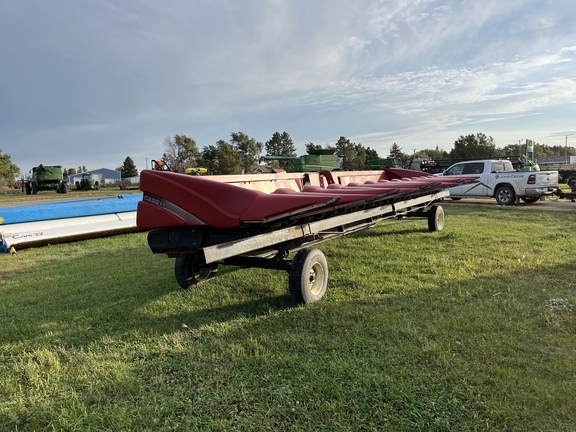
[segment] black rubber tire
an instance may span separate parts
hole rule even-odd
[[[101,188],[99,187],[99,183],[97,180],[95,183],[95,190],[99,190]]]
[[[538,196],[536,197],[521,197],[520,199],[524,202],[528,204],[531,204],[536,202],[540,200],[540,197]]]
[[[430,232],[442,231],[444,227],[445,214],[443,208],[438,205],[433,205],[428,212],[428,227]]]
[[[299,251],[292,261],[289,273],[289,291],[293,302],[297,304],[310,303],[318,301],[323,297],[326,291],[328,278],[328,267],[326,259],[323,253],[319,249],[313,248],[307,248]]]
[[[25,185],[26,195],[31,195],[32,191],[30,182],[26,182]]]
[[[217,272],[217,264],[210,264],[202,266],[198,263],[198,259],[196,253],[182,253],[176,258],[175,267],[175,275],[179,285],[183,289],[188,289],[190,286],[199,284],[207,281],[215,277]]]
[[[31,189],[33,195],[36,195],[38,192],[38,186],[36,182],[32,182]]]
[[[75,182],[76,190],[80,190],[81,188],[80,183],[77,181]]]
[[[516,202],[516,198],[514,190],[511,186],[507,185],[503,185],[498,188],[495,193],[495,199],[499,205],[512,205]]]
[[[62,185],[61,189],[61,193],[66,194],[67,194],[68,190],[68,186],[66,182],[63,182]]]

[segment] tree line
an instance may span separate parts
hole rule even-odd
[[[186,168],[204,167],[212,174],[236,174],[253,172],[263,152],[268,156],[297,157],[296,148],[290,135],[286,132],[275,132],[269,140],[263,143],[259,142],[242,132],[231,133],[230,141],[220,140],[213,145],[205,146],[200,150],[195,140],[183,134],[168,136],[164,139],[164,152],[161,158],[168,164],[172,171],[185,172]],[[442,151],[439,147],[406,153],[394,142],[385,158],[394,160],[397,166],[408,167],[414,158],[437,160],[462,160],[496,158],[517,158],[524,154],[525,150],[522,144],[509,144],[503,147],[497,147],[492,137],[482,133],[462,135],[455,141],[451,151]],[[322,149],[331,150],[342,158],[342,170],[361,170],[366,169],[370,160],[381,159],[377,151],[358,143],[352,142],[342,135],[333,145],[320,145],[310,142],[305,145],[307,151]],[[11,161],[10,155],[3,154],[0,147],[0,186],[10,186],[21,173],[20,168]],[[576,156],[576,148],[559,145],[551,146],[534,142],[534,153],[537,158],[552,156]],[[122,179],[138,175],[138,170],[132,158],[128,156],[116,170],[120,171]],[[88,171],[84,165],[76,168],[63,169],[66,176]],[[268,165],[278,167],[277,162],[273,161]]]
[[[220,140],[214,145],[205,146],[200,151],[195,140],[185,135],[167,136],[164,141],[165,151],[161,158],[176,172],[184,172],[186,168],[204,167],[214,174],[236,174],[253,172],[263,151],[268,156],[297,157],[296,149],[288,132],[275,132],[269,141],[263,143],[259,142],[242,132],[232,133],[229,141]],[[394,142],[385,158],[395,161],[396,165],[408,168],[414,158],[437,160],[462,160],[500,158],[516,159],[525,154],[525,148],[520,144],[510,144],[503,147],[497,147],[492,137],[482,133],[459,136],[450,152],[442,150],[437,146],[432,149],[425,149],[411,154],[404,151]],[[331,150],[342,158],[342,170],[362,170],[367,168],[370,160],[381,159],[377,151],[358,143],[351,142],[348,138],[341,136],[334,145],[320,145],[310,142],[305,145],[306,151],[317,150]],[[551,146],[534,142],[534,153],[537,157],[576,155],[576,148],[557,145]],[[268,164],[277,168],[277,161]]]
[[[296,148],[290,135],[286,132],[275,132],[269,140],[263,143],[259,142],[242,132],[231,133],[230,141],[220,140],[214,145],[209,145],[199,149],[194,139],[183,135],[167,136],[164,141],[165,150],[161,159],[166,162],[172,171],[179,172],[184,172],[186,168],[202,167],[214,174],[236,174],[253,172],[259,163],[260,156],[268,156],[297,157]],[[365,169],[369,160],[379,158],[377,151],[358,143],[354,143],[345,137],[340,137],[333,146],[329,145],[323,147],[310,142],[306,144],[306,151],[321,149],[332,150],[342,158],[342,169],[349,170],[358,170]],[[277,161],[271,161],[269,165],[277,167]]]

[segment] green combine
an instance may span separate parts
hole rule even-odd
[[[278,161],[281,169],[283,169],[287,172],[308,172],[331,171],[341,170],[342,166],[342,158],[335,154],[334,151],[322,149],[320,150],[309,150],[307,155],[296,157],[274,156],[265,156],[260,159],[260,161]]]
[[[31,175],[30,179],[22,182],[22,190],[26,192],[27,195],[36,194],[40,191],[54,190],[58,193],[67,193],[67,184],[64,180],[62,165],[52,166],[45,166],[41,164],[30,171]]]

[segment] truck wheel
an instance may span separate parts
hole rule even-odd
[[[38,186],[36,182],[32,182],[31,188],[32,192],[32,194],[36,195],[38,192]]]
[[[81,189],[80,184],[78,181],[75,182],[76,190],[80,190]]]
[[[97,180],[95,183],[95,190],[99,190],[100,186],[99,188],[99,183]]]
[[[499,205],[511,205],[515,203],[516,199],[514,190],[511,186],[505,185],[500,187],[496,190],[495,195],[496,200]]]
[[[32,192],[31,186],[30,182],[26,182],[25,186],[26,194],[26,195],[30,195]]]
[[[442,207],[438,205],[433,205],[428,212],[428,227],[430,232],[442,231],[444,226],[444,222],[445,216],[444,211]]]
[[[540,200],[540,197],[538,196],[534,197],[525,197],[519,198],[523,201],[528,204],[534,203]]]
[[[313,248],[307,248],[299,251],[292,261],[289,273],[289,290],[293,302],[298,304],[315,302],[320,300],[324,295],[326,291],[328,278],[328,267],[326,259],[323,253],[319,249]]]
[[[66,182],[62,182],[61,191],[61,193],[66,194],[67,194],[68,190],[67,184]]]
[[[196,253],[182,253],[176,258],[175,267],[175,275],[179,284],[182,289],[188,289],[190,286],[199,284],[215,277],[217,272],[217,264],[200,265]]]

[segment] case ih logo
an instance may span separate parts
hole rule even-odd
[[[166,207],[166,202],[164,199],[151,195],[147,194],[143,194],[143,201],[148,202],[152,204],[163,208]]]

